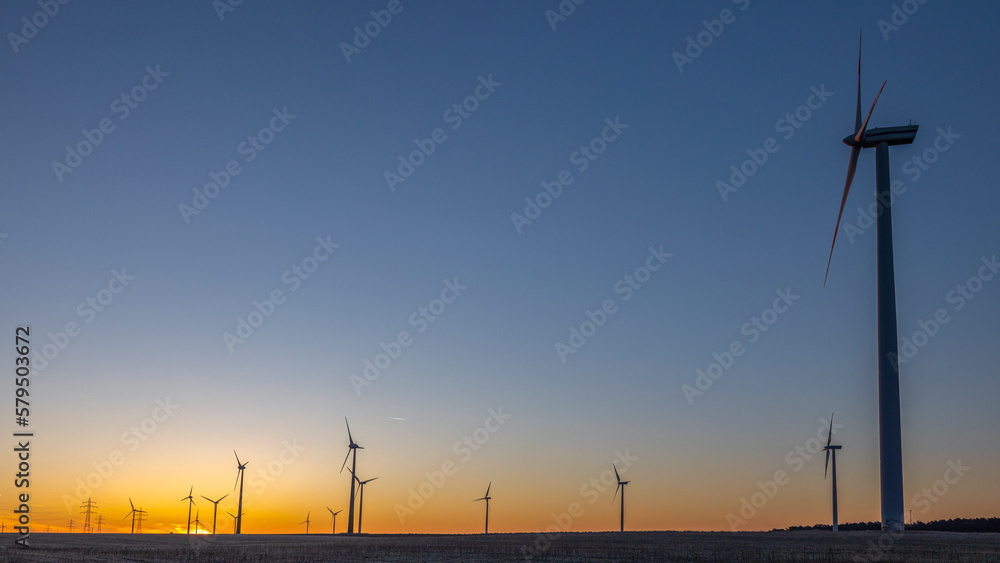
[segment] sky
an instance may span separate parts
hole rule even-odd
[[[358,444],[357,477],[367,479],[363,531],[377,533],[478,533],[483,527],[483,495],[490,486],[490,532],[614,530],[619,525],[613,462],[626,485],[625,527],[632,530],[758,530],[830,522],[831,494],[822,451],[835,412],[840,522],[879,521],[874,198],[874,151],[863,150],[824,288],[824,277],[850,152],[841,139],[854,132],[859,31],[863,29],[861,102],[865,112],[886,80],[868,127],[920,124],[915,142],[890,150],[898,321],[905,506],[915,520],[993,516],[1000,500],[995,336],[1000,332],[995,152],[1000,126],[990,93],[997,91],[1000,7],[987,1],[767,3],[750,0],[699,2],[262,2],[55,2],[16,0],[0,6],[3,135],[0,139],[2,329],[15,344],[18,326],[30,329],[29,421],[22,427],[8,410],[11,451],[0,459],[2,509],[8,527],[27,492],[32,530],[81,528],[81,502],[95,500],[104,531],[129,531],[129,500],[149,513],[144,532],[184,532],[191,487],[202,523],[219,496],[219,532],[231,532],[237,453],[247,464],[243,492],[244,533],[295,533],[330,529],[329,507],[345,530],[350,488],[346,419]],[[30,485],[15,487],[17,432],[30,432]],[[19,351],[11,344],[0,348],[0,366],[13,376]]]

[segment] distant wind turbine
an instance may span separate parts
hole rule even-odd
[[[353,455],[351,473],[352,477],[350,494],[349,515],[349,521],[347,530],[347,534],[353,534],[355,497],[355,484],[354,484],[356,468],[356,455],[358,449],[365,449],[354,441],[349,428],[349,423],[345,416],[345,422],[349,436],[349,450],[342,465],[341,473],[343,472],[347,459]]]
[[[485,496],[475,500],[472,502],[476,502],[485,500],[486,504],[485,529],[484,534],[488,534],[489,507],[489,502],[491,499],[489,493],[491,486],[491,482],[489,482]]]
[[[307,518],[302,522],[300,522],[300,525],[305,523],[306,527],[306,533],[308,536],[310,524],[310,519],[311,511],[307,513]]]
[[[368,483],[377,479],[377,477],[363,481],[358,480],[358,484],[360,491],[359,505],[358,516],[358,533],[360,534],[362,530],[363,503],[363,496],[364,486]]]
[[[617,483],[617,488],[616,486],[615,496],[613,496],[612,502],[613,502],[617,494],[619,487],[622,493],[622,497],[620,515],[620,532],[624,532],[624,508],[625,486],[631,482],[629,481],[621,481],[620,476],[615,465],[613,463],[613,469],[614,467]]]
[[[240,534],[241,532],[242,517],[243,513],[242,509],[243,491],[243,479],[244,471],[249,462],[241,462],[235,450],[234,449],[234,454],[236,457],[238,465],[238,469],[237,482],[234,486],[234,491],[236,488],[236,484],[239,484],[239,497],[235,528],[235,534]]]
[[[194,503],[193,498],[193,486],[192,486],[187,497],[182,498],[181,501],[185,500],[189,500],[189,509],[187,523],[187,529],[186,533],[190,535],[191,515],[191,509]]]
[[[213,500],[201,494],[201,496],[210,502],[212,502],[214,506],[213,511],[213,529],[212,533],[215,534],[216,532],[216,519],[217,513],[218,503],[228,496],[227,494],[217,500]]]
[[[843,447],[839,445],[831,445],[833,424],[833,414],[831,414],[830,429],[828,435],[828,440],[827,444],[823,449],[826,453],[826,463],[824,471],[824,478],[826,478],[826,470],[829,465],[832,451],[833,464],[832,469],[832,532],[838,532],[838,506],[836,460],[836,451]]]
[[[131,533],[134,534],[135,532],[135,519],[137,512],[129,496],[129,500],[131,508],[130,512],[123,518],[123,520],[128,518],[130,515],[132,518],[132,524]]]
[[[234,519],[234,532],[232,533],[236,534],[237,532],[236,531],[239,519],[237,516],[228,511],[225,512]]]
[[[880,476],[882,529],[888,531],[903,531],[904,517],[898,354],[893,255],[889,156],[888,146],[913,143],[918,125],[897,126],[867,130],[867,125],[885,83],[884,82],[866,118],[862,122],[861,99],[861,42],[859,36],[858,82],[856,113],[854,132],[843,140],[851,149],[848,171],[827,267],[828,276],[839,225],[855,173],[861,149],[876,147],[876,199],[883,209],[876,217],[877,257],[878,396],[879,410]]]
[[[335,534],[336,515],[343,511],[341,510],[336,511],[338,512],[331,511],[333,510],[326,506],[327,510],[331,513],[333,519],[332,530],[331,534]]]
[[[200,511],[197,511],[196,513],[194,522],[196,527],[196,534],[197,536],[199,530],[199,526],[203,524],[200,523],[199,517]]]

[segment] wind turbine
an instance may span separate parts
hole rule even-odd
[[[132,524],[131,533],[134,534],[135,532],[135,519],[137,512],[129,496],[130,507],[131,505],[131,510],[122,520],[126,519],[130,516],[132,516]]]
[[[237,460],[238,466],[237,484],[239,485],[239,496],[237,516],[236,517],[235,534],[241,534],[241,529],[242,517],[243,513],[242,508],[243,484],[243,479],[244,471],[249,462],[241,462],[235,450],[234,451]],[[234,484],[234,491],[236,488],[236,484]]]
[[[838,532],[837,493],[836,462],[836,451],[843,447],[839,445],[831,445],[833,424],[833,414],[831,414],[830,428],[829,432],[827,445],[823,449],[826,453],[826,463],[824,471],[824,478],[826,478],[826,472],[830,462],[831,452],[833,457],[832,480],[833,517],[832,522],[832,528],[833,532]]]
[[[876,217],[877,245],[877,271],[878,381],[881,510],[882,527],[883,531],[902,531],[904,521],[899,380],[892,233],[889,156],[889,146],[913,143],[918,125],[897,126],[867,130],[867,125],[885,83],[884,82],[866,118],[861,120],[861,59],[859,38],[858,80],[855,132],[842,141],[851,147],[849,166],[827,267],[827,277],[840,222],[856,169],[861,149],[876,147],[876,200],[884,210]]]
[[[209,498],[202,495],[201,496],[210,502],[212,502],[214,506],[213,513],[213,534],[217,533],[216,532],[216,520],[218,503],[229,495],[227,494],[217,500],[213,500]]]
[[[486,493],[483,498],[476,499],[472,502],[477,502],[482,500],[486,500],[486,510],[485,525],[485,529],[484,533],[488,535],[488,528],[489,506],[489,501],[492,499],[489,495],[489,491],[491,487],[491,482],[490,482],[487,489]]]
[[[196,526],[196,535],[198,534],[198,530],[200,525],[202,525],[199,519],[200,511],[197,511],[196,513],[194,522]]]
[[[236,534],[237,525],[239,520],[239,518],[235,515],[228,511],[225,512],[234,519],[234,532],[232,533]]]
[[[340,471],[342,473],[346,464],[347,459],[353,455],[351,473],[352,477],[350,494],[349,515],[349,520],[347,534],[353,534],[355,494],[355,487],[354,485],[356,465],[356,454],[358,449],[365,449],[355,442],[354,442],[350,432],[349,424],[345,416],[345,422],[349,436],[349,450]]]
[[[364,485],[368,483],[377,479],[377,477],[364,481],[358,480],[360,490],[360,494],[358,516],[358,532],[360,535],[362,526],[363,504],[363,495]]]
[[[300,525],[305,523],[306,527],[306,534],[308,535],[309,532],[310,520],[311,511],[307,513],[307,519],[302,522],[300,522]]]
[[[191,509],[193,504],[195,504],[193,500],[193,486],[192,486],[187,497],[180,499],[181,501],[185,500],[189,500],[189,510],[187,522],[187,529],[186,533],[190,535],[191,515]]]
[[[624,528],[624,506],[625,486],[631,482],[629,481],[621,481],[619,474],[615,465],[613,463],[613,467],[615,471],[617,483],[615,494],[613,497],[612,502],[617,494],[619,488],[621,489],[622,495],[620,518],[620,531],[623,532]]]
[[[336,516],[343,510],[338,510],[337,512],[333,512],[329,507],[326,507],[327,509],[331,514],[333,518],[332,530],[331,534],[335,534],[335,530]]]

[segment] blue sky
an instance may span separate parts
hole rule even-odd
[[[8,134],[0,141],[6,204],[0,210],[5,330],[31,325],[34,349],[65,343],[33,380],[33,422],[46,446],[38,454],[40,516],[59,526],[70,516],[60,499],[110,451],[126,448],[119,437],[167,397],[181,406],[92,494],[117,507],[155,466],[171,490],[228,488],[234,447],[262,466],[296,438],[305,450],[255,501],[265,514],[248,529],[290,531],[306,511],[345,501],[349,479],[334,472],[345,451],[344,415],[366,450],[358,465],[384,476],[368,492],[373,530],[475,532],[460,518],[491,480],[497,530],[538,531],[619,450],[637,456],[630,487],[635,526],[647,529],[729,529],[726,516],[787,461],[784,454],[814,436],[834,410],[840,429],[841,521],[879,519],[875,330],[875,234],[858,215],[874,201],[874,153],[863,152],[825,288],[823,278],[850,150],[840,142],[853,128],[859,29],[863,28],[862,105],[866,108],[887,79],[869,127],[919,123],[915,143],[891,149],[892,178],[904,182],[893,213],[899,334],[910,339],[941,309],[948,319],[901,369],[906,506],[956,458],[975,468],[919,518],[990,516],[998,498],[995,451],[997,368],[992,353],[1000,294],[982,266],[1000,251],[995,215],[1000,203],[992,162],[998,123],[988,95],[995,90],[996,5],[929,1],[889,30],[898,2],[768,4],[760,2],[610,3],[591,0],[552,26],[545,13],[560,3],[400,3],[383,26],[389,3],[243,2],[220,17],[210,2],[66,4],[27,40],[12,39],[41,8],[37,2],[6,2],[0,13],[7,39],[1,97]],[[819,462],[812,462],[742,530],[827,521],[830,499]],[[498,407],[512,416],[413,517],[402,521],[393,508]],[[682,390],[736,341],[746,350],[692,405]],[[360,394],[350,380],[405,330],[408,344]],[[556,348],[609,300],[614,311],[580,349],[561,358]],[[231,333],[277,290],[281,301],[243,343],[226,346]],[[410,176],[390,190],[385,173],[437,136]],[[604,498],[573,529],[613,529],[616,513]],[[627,299],[620,283],[647,263],[651,250],[669,255]],[[762,150],[768,156],[735,192],[721,194],[718,185]],[[95,143],[103,119],[107,132],[71,172],[55,173],[70,147]],[[742,327],[774,306],[781,293],[796,296],[758,335]],[[205,207],[195,194],[229,165],[238,171]],[[379,33],[346,60],[344,48],[366,24]],[[511,216],[527,214],[525,199],[549,203],[529,225]],[[538,198],[566,170],[558,198]],[[955,297],[959,284],[980,288],[971,299]],[[583,169],[580,146],[600,149]],[[63,338],[67,323],[78,324],[80,334]],[[161,507],[161,522],[183,506]],[[678,67],[676,53],[698,56]],[[110,301],[98,312],[86,299]],[[114,273],[135,277],[120,287]]]

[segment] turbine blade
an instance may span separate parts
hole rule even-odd
[[[619,482],[618,486],[616,488],[615,494],[613,495],[612,504],[613,504],[615,499],[617,495],[618,489],[622,487],[621,483]]]
[[[351,452],[350,448],[349,450],[341,468],[340,473],[342,473],[346,464],[347,459],[350,457]]]
[[[859,32],[859,46],[858,69],[858,80],[857,95],[856,114],[855,129],[856,133],[861,131],[862,122],[861,113],[861,48],[862,40],[861,42],[862,33]]]
[[[829,463],[830,455],[830,451],[828,448],[826,451],[826,462],[824,470],[824,478],[828,477],[827,476],[827,471]]]
[[[238,464],[238,465],[242,465],[242,464],[239,458],[238,459],[238,455],[234,449],[234,454],[237,460]]]
[[[829,447],[832,441],[832,432],[834,419],[834,415],[832,412],[831,417],[830,426],[828,434],[828,438],[827,447]]]
[[[855,136],[855,141],[860,143],[863,140],[867,125],[871,116],[878,99],[887,82],[886,80],[880,89],[880,90],[874,101],[870,110],[862,126],[858,131]]]
[[[130,507],[131,505],[132,511],[136,510],[134,508],[134,505],[131,500],[129,496]]]
[[[491,487],[491,481],[488,485],[488,486],[485,496],[484,494],[484,498],[489,496],[489,492]]]
[[[347,419],[345,415],[345,424],[347,425],[347,429],[349,436],[349,442],[350,444],[354,444],[353,438],[352,438],[349,426],[349,421],[348,423]]]
[[[830,252],[826,272],[824,279],[824,288],[827,281],[830,265],[832,261],[832,255],[839,229],[839,225],[856,170],[858,160],[860,155],[861,147],[854,146],[851,153],[848,172],[846,177],[845,186],[840,207]]]
[[[613,466],[615,473],[616,477],[616,481],[619,483],[621,482],[619,474],[617,471],[616,465],[613,462]]]

